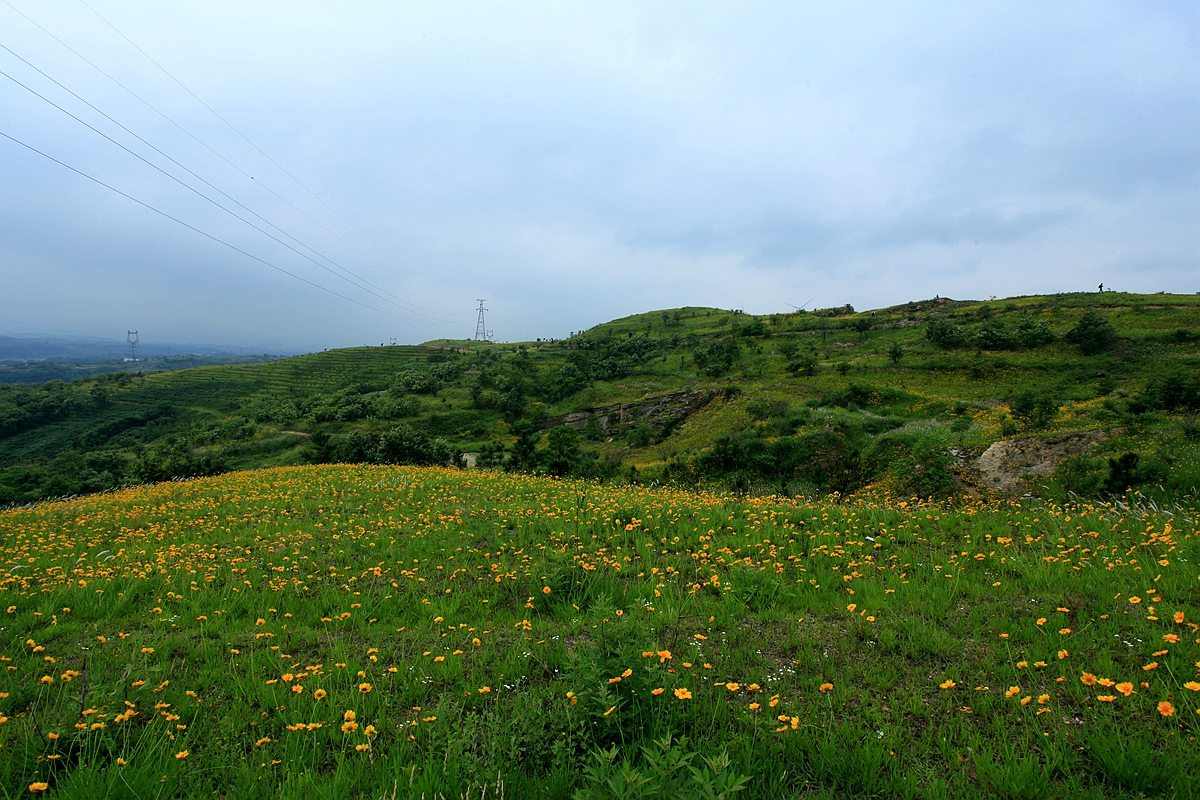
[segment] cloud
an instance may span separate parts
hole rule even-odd
[[[1108,285],[1192,292],[1200,263],[1200,15],[1191,3],[917,3],[888,6],[850,2],[659,3],[454,5],[184,2],[156,6],[113,0],[101,12],[238,129],[228,127],[82,7],[17,5],[181,124],[166,121],[9,10],[0,11],[23,55],[244,204],[237,210],[314,260],[299,255],[176,185],[12,84],[0,84],[4,130],[241,249],[338,293],[400,315],[390,317],[312,288],[131,204],[8,142],[0,142],[7,190],[0,194],[0,269],[40,320],[85,319],[95,333],[121,332],[139,316],[183,339],[252,344],[243,337],[310,347],[473,334],[475,297],[488,297],[501,339],[555,336],[632,312],[690,304],[780,311],[782,303],[885,305],[936,293],[976,297],[1078,288],[1103,272]],[[144,148],[2,53],[3,67],[142,153]],[[355,288],[312,261],[380,288]],[[410,304],[389,306],[388,292]]]

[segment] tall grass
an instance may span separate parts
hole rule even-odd
[[[906,501],[792,502],[436,469],[335,466],[261,470],[0,512],[2,666],[0,685],[0,795],[16,798],[37,790],[62,796],[483,797],[647,796],[617,792],[609,778],[701,794],[713,787],[754,797],[861,796],[1132,797],[1156,793],[1186,796],[1200,772],[1195,509],[1022,503],[939,505]]]

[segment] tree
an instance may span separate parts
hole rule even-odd
[[[1066,340],[1078,346],[1084,355],[1095,355],[1111,349],[1116,341],[1116,331],[1110,321],[1100,312],[1093,310],[1089,310],[1084,313],[1075,326],[1066,333]]]
[[[1028,429],[1041,429],[1047,427],[1058,413],[1059,407],[1057,401],[1049,394],[1029,390],[1016,395],[1010,404],[1012,416]]]
[[[943,320],[932,320],[927,327],[927,339],[943,350],[955,349],[964,345],[966,341],[966,337],[963,331],[950,323]]]
[[[693,349],[693,359],[698,370],[706,376],[714,378],[719,377],[730,369],[740,356],[740,349],[736,340],[729,338],[718,341],[706,343]]]
[[[889,358],[892,364],[897,365],[902,361],[904,354],[904,350],[902,345],[898,343],[893,343],[890,347],[888,353]]]
[[[516,471],[527,470],[534,466],[535,448],[540,436],[530,421],[525,419],[519,419],[512,425],[511,430],[517,438],[514,443],[511,456],[506,465],[508,469]]]
[[[560,477],[569,475],[579,458],[580,452],[579,432],[568,426],[559,426],[552,429],[547,435],[547,444],[541,455],[540,459],[550,473]]]
[[[786,367],[788,371],[794,375],[812,376],[816,374],[819,368],[819,361],[814,353],[801,353],[789,362]]]

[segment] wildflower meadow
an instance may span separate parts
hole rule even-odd
[[[1089,797],[1196,796],[1200,764],[1200,571],[1194,507],[1164,508],[1126,494],[1124,501],[1060,506],[1037,501],[926,503],[898,498],[799,500],[743,497],[445,468],[316,466],[268,469],[135,488],[0,513],[0,797],[445,797]]]

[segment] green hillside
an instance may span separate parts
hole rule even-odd
[[[0,503],[15,503],[233,469],[321,462],[447,463],[468,452],[480,466],[627,481],[709,485],[761,494],[816,495],[870,491],[920,497],[995,491],[1098,495],[1137,490],[1176,497],[1200,486],[1196,415],[1200,404],[1200,296],[1091,293],[965,302],[939,298],[861,313],[848,307],[759,316],[711,308],[666,309],[614,320],[563,340],[500,344],[460,341],[336,350],[258,364],[212,366],[139,376],[123,373],[27,386],[0,386]],[[987,453],[1000,439],[1016,443]]]

